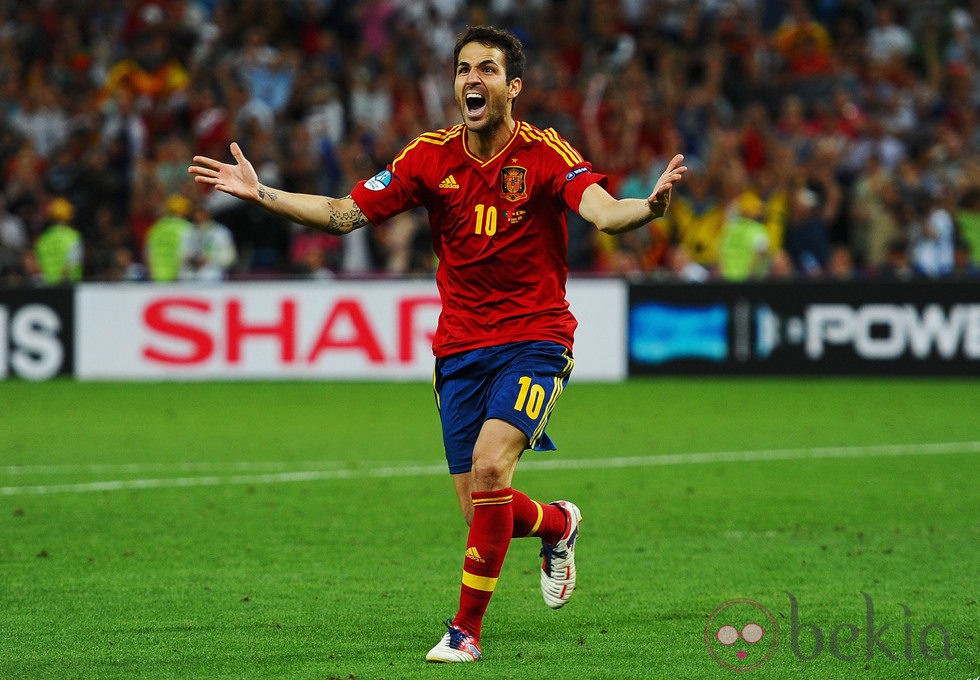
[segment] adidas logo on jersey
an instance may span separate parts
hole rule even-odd
[[[460,187],[453,176],[454,175],[448,175],[439,185],[439,189],[459,189]]]
[[[480,563],[485,563],[485,561],[480,555],[476,547],[472,546],[466,549],[465,554],[466,557]]]

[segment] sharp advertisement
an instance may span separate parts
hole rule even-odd
[[[434,361],[430,348],[441,306],[433,281],[333,281],[329,282],[291,282],[231,283],[217,285],[87,284],[77,288],[76,377],[85,380],[163,380],[310,379],[431,380]],[[620,279],[569,281],[568,296],[573,311],[581,321],[575,344],[576,380],[616,381],[625,378],[626,285]]]

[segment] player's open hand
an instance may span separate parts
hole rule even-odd
[[[217,189],[246,200],[254,200],[258,199],[259,185],[257,174],[252,165],[245,157],[237,142],[232,142],[230,146],[231,153],[236,161],[235,165],[225,163],[203,156],[193,156],[193,162],[197,164],[188,168],[188,172],[193,176],[195,181],[199,183],[212,186]]]
[[[673,157],[660,177],[651,194],[647,200],[655,217],[660,217],[665,214],[670,201],[672,189],[675,183],[681,180],[687,170],[686,166],[681,165],[684,159],[684,155],[678,154]]]

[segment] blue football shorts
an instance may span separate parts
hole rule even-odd
[[[514,425],[528,437],[528,449],[539,451],[553,451],[556,447],[545,431],[549,417],[566,384],[574,364],[570,350],[558,343],[547,341],[526,341],[456,353],[436,360],[434,376],[434,389],[441,422],[446,456],[450,472],[454,474],[471,471],[474,447],[484,422],[489,419],[499,419]]]

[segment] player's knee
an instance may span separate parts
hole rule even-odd
[[[527,443],[527,437],[514,426],[502,420],[491,419],[485,422],[474,448],[472,465],[473,491],[493,491],[510,486],[515,466]]]
[[[474,484],[474,490],[481,491],[490,491],[504,488],[509,485],[510,466],[502,456],[492,456],[489,455],[474,459],[472,472]]]

